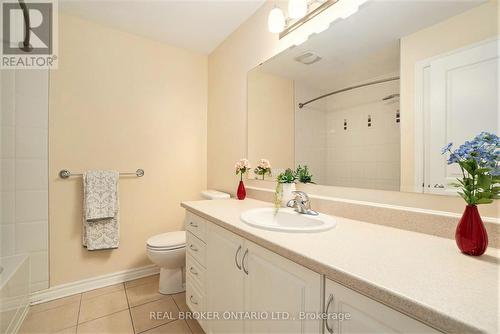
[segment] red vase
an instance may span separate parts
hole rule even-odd
[[[246,196],[246,190],[243,181],[240,181],[239,184],[237,191],[237,198],[240,200],[244,200]]]
[[[467,205],[460,221],[457,227],[455,237],[457,245],[463,254],[475,256],[480,256],[486,251],[488,244],[488,237],[476,205]]]

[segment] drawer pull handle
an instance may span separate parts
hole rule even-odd
[[[242,259],[242,265],[243,271],[244,271],[247,276],[249,274],[248,270],[245,265],[245,260],[248,254],[248,249],[246,249]]]
[[[192,244],[190,244],[190,249],[196,252],[198,252],[198,248],[196,247]]]
[[[189,269],[192,274],[194,275],[198,275],[198,273],[193,267],[189,267],[191,268]]]
[[[333,328],[332,326],[331,328],[328,322],[328,316],[330,307],[334,299],[334,298],[333,294],[330,294],[327,304],[325,312],[327,317],[325,321],[325,326],[327,330],[330,334],[332,334],[334,333]]]
[[[195,222],[190,222],[189,225],[193,227],[198,227],[198,224],[194,223]]]
[[[190,302],[195,305],[198,305],[198,302],[194,301],[193,295],[190,295]]]
[[[242,267],[238,262],[238,257],[240,250],[241,252],[242,246],[240,245],[237,250],[235,254],[235,263],[238,269],[241,270],[242,268]]]

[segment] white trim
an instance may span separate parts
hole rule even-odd
[[[28,313],[29,309],[29,304],[27,304],[24,308],[20,317],[18,317],[17,322],[14,326],[12,331],[10,333],[17,334]],[[9,333],[9,330],[8,328],[7,333]]]
[[[424,77],[424,69],[429,66],[430,62],[427,60],[420,61],[415,64],[414,83],[415,96],[414,107],[414,160],[415,158],[414,164],[415,168],[414,183],[413,191],[420,193],[425,193],[425,186],[423,185],[425,181],[425,175],[424,156],[425,152],[424,147],[425,147],[424,111],[423,99],[424,85],[423,79]]]
[[[411,207],[407,207],[403,206],[387,204],[372,202],[356,200],[341,198],[318,195],[308,194],[310,198],[324,200],[333,201],[343,203],[361,205],[370,206],[378,208],[382,208],[416,213],[425,214],[438,215],[446,217],[455,218],[461,218],[462,214],[450,212],[434,210]],[[484,223],[485,222],[497,224],[500,224],[500,218],[488,217],[481,217]],[[274,192],[274,190],[270,189],[251,186],[248,186],[245,188],[259,191],[270,192]]]
[[[149,265],[143,267],[127,270],[95,277],[73,282],[52,287],[48,289],[31,293],[31,305],[37,304],[91,290],[140,278],[153,275],[159,273],[159,268],[155,265]]]

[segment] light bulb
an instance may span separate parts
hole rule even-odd
[[[270,32],[275,33],[279,33],[283,31],[285,27],[285,19],[283,11],[280,8],[276,7],[270,11],[268,18],[268,28]]]
[[[289,0],[288,5],[288,16],[294,19],[302,18],[307,12],[308,8],[307,0]]]

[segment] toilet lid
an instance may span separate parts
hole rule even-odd
[[[186,240],[186,231],[176,231],[174,232],[170,232],[157,235],[152,237],[147,240],[147,246],[151,248],[164,249],[171,249],[180,247],[185,246]]]

